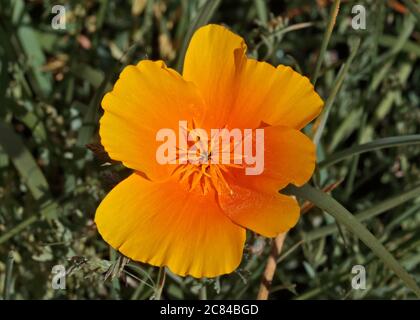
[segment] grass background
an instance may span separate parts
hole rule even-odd
[[[273,64],[285,64],[314,79],[316,64],[321,61],[315,88],[327,102],[329,113],[305,131],[318,137],[318,160],[324,162],[315,173],[313,185],[331,190],[332,196],[358,217],[409,273],[420,283],[420,131],[420,22],[419,5],[415,0],[393,1],[375,0],[342,1],[330,38],[326,41],[334,7],[339,1],[273,0],[203,1],[169,0],[12,1],[0,0],[0,288],[4,298],[21,299],[119,299],[152,299],[159,288],[159,269],[128,261],[107,246],[96,230],[93,219],[97,204],[113,186],[129,173],[119,164],[105,165],[107,157],[100,145],[97,130],[102,95],[109,90],[123,67],[143,59],[164,59],[169,66],[180,68],[187,38],[193,27],[208,21],[225,24],[246,39],[250,55]],[[358,299],[369,298],[400,299],[415,298],[415,294],[360,241],[321,209],[313,207],[303,214],[299,224],[287,235],[271,288],[270,299]],[[162,292],[162,298],[254,299],[257,295],[270,249],[270,240],[250,234],[241,267],[234,273],[214,279],[181,278],[168,272]],[[367,290],[351,289],[351,267],[357,264],[365,265],[367,274]],[[64,264],[68,272],[65,291],[51,289],[52,267],[57,264]],[[66,30],[51,29],[51,7],[56,4],[66,5]],[[366,31],[351,28],[352,8],[357,3],[366,7]],[[397,137],[391,148],[378,149],[378,142],[387,137]],[[345,159],[327,166],[337,153],[352,147]],[[357,155],[358,145],[371,143],[375,150]],[[357,52],[354,46],[361,40]]]

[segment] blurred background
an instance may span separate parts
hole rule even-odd
[[[96,230],[93,220],[97,205],[110,189],[130,173],[118,163],[110,163],[98,139],[98,120],[102,112],[100,102],[105,92],[109,91],[124,66],[145,59],[162,59],[171,67],[180,68],[186,43],[193,27],[208,22],[223,23],[246,39],[249,55],[276,65],[285,63],[308,77],[314,76],[318,57],[323,54],[315,88],[331,108],[324,130],[318,131],[319,122],[305,129],[307,134],[322,133],[318,144],[319,162],[329,158],[341,150],[387,137],[420,134],[420,15],[415,1],[377,0],[342,1],[326,51],[322,54],[322,43],[332,15],[333,1],[323,0],[260,0],[214,1],[160,0],[14,1],[0,0],[0,292],[4,298],[21,299],[149,299],[155,296],[159,269],[128,261],[107,246]],[[303,204],[305,209],[299,223],[286,237],[270,290],[270,299],[414,299],[414,294],[353,235],[335,223],[333,218],[319,209]],[[313,182],[330,193],[364,223],[416,280],[420,283],[420,148],[418,144],[403,144],[354,156],[330,165],[319,166]],[[168,299],[227,299],[256,298],[271,246],[269,240],[250,233],[242,264],[236,272],[214,279],[181,278],[168,272],[161,297]],[[351,287],[353,265],[363,265],[366,269],[366,290],[356,290]],[[53,289],[54,265],[62,265],[66,271],[66,290]],[[366,8],[365,25],[359,20],[352,26],[355,4]],[[65,20],[56,19],[61,11],[52,11],[55,4],[64,6]],[[353,47],[358,38],[361,42],[358,51]]]

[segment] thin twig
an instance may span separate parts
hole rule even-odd
[[[263,276],[257,298],[259,300],[267,300],[269,295],[272,281],[276,270],[278,259],[282,250],[283,245],[287,235],[287,231],[286,233],[282,233],[277,236],[272,243],[271,252],[269,258],[268,256],[266,267],[264,271]],[[323,192],[329,192],[335,189],[341,184],[342,180],[339,180],[323,188]],[[315,206],[312,203],[307,201],[302,205],[301,210],[301,215],[307,212]]]
[[[271,253],[268,258],[266,266],[260,286],[257,298],[259,300],[267,300],[269,293],[271,285],[276,269],[277,263],[277,259],[282,249],[287,233],[280,233],[274,240],[272,244]]]

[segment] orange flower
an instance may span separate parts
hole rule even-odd
[[[232,272],[240,263],[246,235],[246,228],[268,237],[273,237],[292,228],[299,219],[299,206],[294,198],[281,194],[277,191],[292,183],[299,186],[307,182],[313,173],[315,164],[315,149],[312,141],[299,131],[319,114],[323,103],[307,78],[282,65],[276,67],[246,57],[246,46],[243,39],[222,26],[208,25],[196,31],[187,50],[182,76],[161,61],[141,61],[137,66],[126,66],[112,91],[104,96],[102,106],[105,111],[100,123],[100,134],[102,143],[111,158],[120,161],[135,172],[111,191],[98,207],[95,219],[99,232],[110,245],[131,259],[157,266],[166,266],[173,272],[181,276],[212,277]],[[156,160],[156,151],[161,142],[156,141],[156,133],[162,128],[171,128],[177,132],[180,120],[193,121],[197,128],[264,128],[264,172],[260,175],[245,175],[243,166],[211,164],[159,164]]]

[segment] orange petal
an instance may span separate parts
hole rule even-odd
[[[279,125],[291,127],[298,129],[302,128],[319,114],[323,105],[323,101],[315,91],[313,86],[307,78],[294,71],[289,67],[280,65],[276,68],[269,64],[251,59],[247,60],[238,79],[238,85],[237,98],[228,122],[230,127],[249,128],[255,128],[262,121],[271,125]]]
[[[282,125],[301,129],[307,124],[319,115],[324,103],[314,89],[308,78],[301,75],[289,67],[280,65],[275,69],[276,77],[273,83],[272,89],[266,101],[266,106],[263,121],[272,125]]]
[[[141,62],[136,66],[127,66],[122,72],[112,91],[106,94],[102,101],[102,106],[105,111],[100,121],[100,132],[101,142],[112,159],[122,161],[125,166],[145,173],[153,180],[158,180],[167,177],[172,168],[168,165],[160,165],[156,160],[156,151],[161,142],[156,141],[156,132],[164,127],[178,130],[178,120],[184,120],[191,121],[192,118],[197,117],[203,108],[203,101],[194,85],[187,82],[175,71],[166,67],[164,63],[160,61],[154,62],[146,60]]]
[[[231,220],[240,225],[267,237],[274,237],[280,233],[285,232],[294,227],[298,220],[300,213],[300,209],[297,202],[294,198],[277,193],[270,194],[270,195],[246,188],[236,185],[230,185],[232,193],[226,192],[219,195],[219,203],[226,214]]]
[[[231,272],[236,269],[241,260],[245,236],[245,229],[233,223],[221,210],[216,201],[214,196],[206,196],[185,190],[179,183],[174,181],[160,182],[152,182],[144,179],[137,174],[133,174],[115,187],[102,202],[97,210],[95,219],[98,229],[105,241],[131,259],[158,266],[166,266],[173,272],[181,276],[190,275],[196,277],[213,277]]]
[[[300,186],[307,182],[314,173],[316,157],[314,144],[309,138],[299,131],[288,127],[277,126],[273,127],[264,127],[264,171],[259,175],[246,175],[244,169],[231,169],[235,183],[249,188],[266,192],[270,194],[279,190],[291,183]]]
[[[202,95],[206,102],[208,108],[204,122],[202,127],[206,129],[211,128],[220,128],[225,126],[233,104],[235,97],[237,82],[237,75],[246,59],[245,55],[246,47],[244,40],[224,27],[217,25],[207,25],[197,30],[193,35],[186,53],[183,71],[183,77],[187,80],[194,82],[198,87]]]

